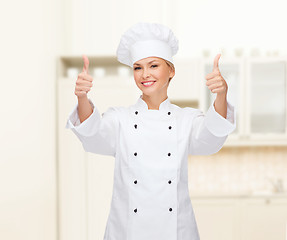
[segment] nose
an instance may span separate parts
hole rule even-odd
[[[148,69],[144,68],[143,73],[143,78],[145,79],[150,77],[150,74]]]

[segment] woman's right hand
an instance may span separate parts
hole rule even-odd
[[[84,64],[83,69],[83,71],[79,74],[76,82],[75,91],[75,95],[79,98],[87,97],[87,94],[90,90],[93,85],[92,83],[93,79],[88,73],[89,61],[87,57],[88,56],[83,55]]]

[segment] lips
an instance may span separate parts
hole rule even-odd
[[[154,81],[144,81],[140,83],[143,83],[141,84],[151,82],[156,82]]]
[[[153,86],[156,81],[144,81],[146,82],[142,82],[142,85],[145,87],[149,87]]]

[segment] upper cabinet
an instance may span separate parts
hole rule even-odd
[[[247,106],[248,116],[247,123],[248,121],[247,130],[254,135],[261,134],[267,134],[286,135],[286,120],[285,116],[286,110],[286,62],[282,59],[263,60],[259,59],[250,59],[247,63],[248,70],[247,71],[248,97],[249,103]]]
[[[219,64],[221,73],[228,85],[228,90],[227,99],[236,109],[236,114],[237,128],[228,138],[226,145],[287,145],[287,134],[286,129],[287,125],[286,116],[286,74],[287,58],[279,57],[257,57],[226,59],[221,57]],[[211,104],[216,99],[216,94],[211,93],[204,81],[200,87],[201,91],[200,104],[200,108],[206,111]],[[206,75],[212,71],[213,63],[213,59],[202,59],[200,66],[201,71],[200,78],[205,78]]]

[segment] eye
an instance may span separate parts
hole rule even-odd
[[[152,67],[157,67],[159,65],[152,65]]]
[[[140,67],[135,67],[134,70],[140,69]]]

